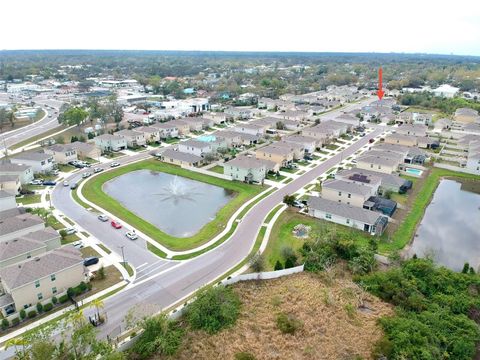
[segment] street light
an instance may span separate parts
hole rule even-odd
[[[125,245],[121,245],[123,246],[117,246],[121,249],[123,261],[123,263],[125,266],[126,264],[124,252],[124,249]]]

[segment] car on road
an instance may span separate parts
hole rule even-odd
[[[63,182],[63,186],[68,187],[69,186],[69,182],[66,180],[64,181]]]
[[[120,163],[116,162],[112,162],[110,165],[110,167],[116,167],[120,166]]]
[[[73,246],[74,247],[78,249],[84,248],[84,245],[82,241],[77,241],[72,244]]]
[[[90,266],[98,263],[99,262],[99,258],[97,257],[88,257],[84,259],[84,266]]]
[[[78,187],[78,183],[76,182],[70,185],[70,189],[73,190],[77,188]]]
[[[369,143],[373,143],[375,140],[372,138],[373,139],[369,139]]]
[[[111,222],[111,226],[115,228],[116,229],[121,229],[122,227],[122,226],[118,221],[112,220]]]
[[[136,240],[138,238],[137,234],[133,231],[129,231],[131,232],[126,232],[126,234],[125,234],[127,238],[129,238],[131,240]]]
[[[107,222],[109,220],[107,216],[103,214],[100,214],[98,217],[99,220],[103,222]]]
[[[67,235],[71,235],[77,232],[77,230],[75,228],[71,227],[70,228],[66,228],[64,229]]]
[[[86,172],[82,174],[82,178],[87,178],[91,176],[91,173],[90,172]]]
[[[102,168],[97,167],[93,169],[94,174],[95,173],[98,173],[104,171],[104,169]]]
[[[43,179],[36,179],[32,181],[29,183],[32,185],[42,185],[43,183]]]
[[[52,180],[47,180],[43,181],[42,185],[47,186],[55,186],[56,184],[56,182]]]

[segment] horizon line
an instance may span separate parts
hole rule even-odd
[[[163,49],[123,49],[79,48],[32,48],[26,49],[0,49],[0,53],[7,52],[27,52],[65,51],[96,51],[105,52],[109,51],[116,52],[162,52],[207,53],[247,53],[270,54],[338,54],[361,55],[371,54],[384,55],[413,55],[455,57],[471,57],[478,58],[480,55],[463,54],[449,53],[450,54],[442,53],[414,52],[401,52],[357,51],[320,51],[278,50],[193,50],[177,49],[173,50]]]

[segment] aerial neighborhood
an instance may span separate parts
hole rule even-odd
[[[423,354],[447,354],[443,358],[466,359],[454,352],[463,347],[459,338],[468,338],[469,355],[480,338],[476,317],[479,262],[480,90],[478,59],[428,57],[422,65],[401,54],[305,56],[246,54],[236,60],[207,53],[108,55],[71,52],[62,57],[41,52],[49,72],[7,61],[4,68],[0,53],[0,343],[13,343],[0,351],[13,358],[30,331],[51,323],[54,331],[40,341],[70,344],[66,334],[90,339],[84,353],[105,349],[123,359],[185,358],[249,360],[266,358],[391,359],[438,358],[420,356],[405,343],[415,344],[418,323],[430,341],[438,333],[449,349],[435,352],[422,343]],[[469,309],[450,309],[453,293],[464,299]],[[446,334],[441,318],[456,328]],[[401,332],[407,340],[403,344],[394,335]],[[33,351],[37,338],[23,351]],[[58,331],[60,320],[68,331]]]

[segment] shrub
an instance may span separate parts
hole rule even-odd
[[[105,269],[103,265],[99,268],[99,269],[97,273],[98,279],[101,280],[105,279],[106,275],[105,273]]]
[[[37,313],[35,310],[30,310],[32,311],[29,311],[27,315],[29,319],[36,317]]]
[[[25,319],[26,315],[26,313],[24,309],[21,309],[19,313],[20,317],[20,319],[23,319],[21,320]]]
[[[53,304],[54,304],[54,305],[58,303],[58,301],[57,297],[53,296],[55,297],[51,297],[53,298],[51,299]]]
[[[183,336],[183,330],[176,321],[169,320],[165,314],[162,314],[147,318],[143,321],[141,325],[144,330],[132,347],[130,351],[134,354],[133,358],[145,359],[152,357],[154,354],[167,356],[174,355],[181,343]]]
[[[65,294],[59,297],[59,302],[62,304],[68,301],[68,299],[69,299],[67,294]]]
[[[15,326],[19,324],[20,320],[17,316],[16,318],[14,318],[11,320],[12,326]]]
[[[253,256],[250,261],[250,266],[254,272],[260,272],[264,271],[265,267],[265,259],[263,255],[258,253]]]
[[[274,269],[275,271],[282,270],[283,268],[282,262],[281,264],[280,261],[277,260],[275,264]]]
[[[296,264],[293,259],[294,258],[287,258],[286,262],[285,263],[285,269],[292,268],[296,266]]]
[[[4,318],[3,320],[2,318],[1,326],[2,330],[6,330],[9,326],[9,322],[8,320]]]
[[[43,310],[43,306],[39,301],[36,306],[38,313],[41,313]]]
[[[63,229],[59,231],[59,233],[62,239],[65,239],[68,234],[67,234],[66,230]]]
[[[289,314],[282,313],[278,314],[276,322],[277,322],[277,326],[282,333],[287,334],[293,334],[303,325],[302,322],[292,315],[290,314]]]
[[[53,306],[53,304],[52,303],[48,303],[44,305],[43,308],[44,311],[47,312],[51,310],[52,310]]]
[[[254,356],[250,353],[246,352],[239,352],[234,355],[234,360],[256,360]]]
[[[86,283],[82,281],[77,287],[81,292],[85,292],[88,288],[88,287]]]
[[[198,295],[195,301],[186,308],[186,318],[192,328],[205,330],[208,333],[212,334],[217,332],[223,328],[233,325],[236,321],[239,315],[240,307],[241,303],[237,295],[231,288],[227,287],[218,286],[201,290]]]

